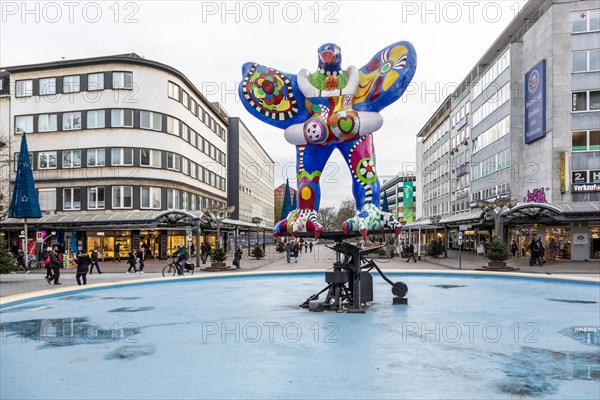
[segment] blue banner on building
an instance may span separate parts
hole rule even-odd
[[[546,79],[545,75],[546,67],[546,60],[542,60],[525,74],[525,130],[525,144],[528,144],[545,136],[546,132],[546,98],[545,94],[546,86]]]

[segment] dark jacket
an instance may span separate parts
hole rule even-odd
[[[50,257],[50,262],[49,267],[54,268],[60,268],[61,266],[61,264],[56,253],[53,251],[48,252],[48,254]]]
[[[91,261],[96,262],[98,261],[98,252],[96,251],[92,251],[91,256]]]
[[[91,263],[90,257],[85,253],[81,253],[76,256],[75,262],[77,265],[77,272],[80,273],[86,273],[88,272],[88,268]]]

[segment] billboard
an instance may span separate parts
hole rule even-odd
[[[414,191],[413,182],[403,182],[403,218],[404,222],[408,223],[413,222],[413,201],[414,197],[413,193]]]
[[[525,78],[524,82],[525,88],[525,144],[528,144],[545,136],[546,132],[546,79],[545,75],[546,69],[546,60],[542,60],[525,74]]]

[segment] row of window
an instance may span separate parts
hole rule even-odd
[[[196,117],[200,120],[219,137],[224,141],[226,140],[226,129],[220,126],[214,118],[194,99],[183,89],[178,85],[170,81],[168,83],[168,97],[178,101]]]
[[[56,77],[50,77],[35,79],[21,80],[15,81],[15,97],[28,97],[36,95],[53,95],[59,93],[75,93],[83,90],[90,91],[104,90],[107,82],[111,82],[109,84],[112,89],[125,89],[129,90],[133,89],[133,76],[132,72],[102,72],[79,75],[71,75]]]
[[[466,145],[468,145],[468,140],[470,137],[470,126],[467,125],[456,134],[452,139],[452,149],[458,149],[461,144]]]
[[[600,151],[600,130],[589,130],[587,131],[576,131],[572,132],[572,151]]]
[[[163,152],[165,154],[164,167],[170,170],[178,171],[225,192],[225,179],[212,171],[210,167],[198,164],[178,154],[159,150],[149,149],[117,148],[93,148],[82,150],[83,149],[54,151],[42,151],[29,154],[36,162],[31,164],[34,170],[47,170],[90,167],[119,166],[132,166],[137,165],[145,167],[163,168]],[[19,153],[15,153],[14,166],[15,172],[17,168]],[[139,155],[139,161],[133,159]],[[106,159],[110,154],[110,160]],[[33,158],[35,153],[37,157]]]
[[[498,57],[494,63],[478,81],[474,85],[471,92],[471,99],[477,98],[480,94],[484,92],[487,87],[493,82],[494,82],[499,75],[510,66],[510,53],[508,48],[500,57]]]
[[[133,209],[134,201],[139,203],[139,209],[169,210],[175,209],[195,211],[203,207],[220,203],[202,196],[177,189],[156,187],[112,186],[93,186],[89,187],[74,187],[58,189],[54,188],[37,190],[41,211],[57,211],[57,190],[61,190],[62,198],[62,211],[97,210],[103,210],[108,208],[117,210],[124,209]],[[139,194],[139,199],[133,199]],[[107,202],[110,198],[110,208]]]
[[[596,31],[600,30],[600,10],[596,9],[597,10],[582,11],[572,12],[571,17],[572,33],[578,33]]]
[[[442,144],[442,145],[426,158],[425,157],[424,164],[425,168],[427,168],[449,152],[450,148],[450,143],[446,141]]]
[[[186,124],[177,119],[167,115],[155,112],[131,109],[100,109],[47,114],[27,115],[15,116],[15,130],[17,134],[28,133],[41,133],[57,131],[109,128],[139,128],[159,131],[178,136],[203,152],[224,166],[226,165],[226,155],[211,143]],[[166,128],[163,130],[163,119],[166,119]],[[57,121],[61,121],[60,126]]]
[[[575,112],[596,111],[600,111],[600,90],[589,90],[591,91],[572,92],[572,111]]]
[[[474,140],[474,144],[472,154],[476,153],[480,150],[495,142],[502,137],[509,134],[510,130],[510,115],[504,118],[487,130],[485,131]]]
[[[450,120],[445,120],[433,133],[426,138],[423,144],[423,152],[425,152],[429,149],[436,143],[450,130]]]
[[[572,52],[572,72],[576,73],[581,72],[591,72],[600,70],[600,50],[595,49],[593,50],[589,50]]]
[[[478,109],[473,112],[472,119],[472,127],[475,127],[493,112],[501,106],[507,101],[510,100],[510,85],[507,83],[495,93],[484,103]]]
[[[470,113],[470,102],[466,102],[464,105],[457,110],[456,114],[452,115],[451,120],[451,127],[453,128],[461,121]]]
[[[473,201],[485,199],[489,199],[494,197],[503,196],[508,196],[510,189],[510,183],[506,182],[506,183],[501,184],[487,188],[477,192],[472,193],[472,199]]]
[[[510,156],[509,149],[505,149],[499,153],[494,155],[483,161],[472,165],[472,182],[478,179],[486,176],[510,166]]]

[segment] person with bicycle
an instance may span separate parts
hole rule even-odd
[[[189,254],[187,248],[183,242],[181,243],[180,243],[179,247],[173,255],[174,259],[174,263],[180,276],[183,275],[184,271],[184,267],[185,261],[189,259]]]

